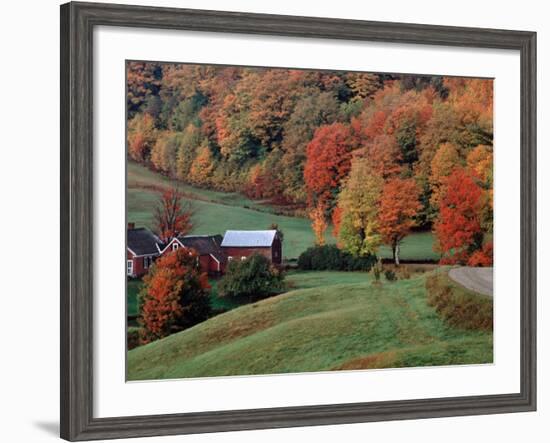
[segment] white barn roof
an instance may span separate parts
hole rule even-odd
[[[274,230],[241,231],[231,230],[225,231],[225,234],[221,246],[224,247],[270,247],[272,244],[278,231]]]

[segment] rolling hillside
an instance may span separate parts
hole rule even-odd
[[[276,215],[273,208],[236,193],[229,193],[195,188],[191,186],[180,184],[181,191],[195,202],[196,212],[194,234],[222,234],[228,229],[266,229],[273,223],[277,223],[284,233],[285,237],[283,252],[286,259],[296,258],[306,249],[314,244],[314,236],[308,219],[280,215]],[[160,174],[153,172],[134,162],[128,162],[128,178],[127,201],[128,221],[133,221],[138,226],[146,226],[152,229],[152,214],[158,198],[158,191],[170,185],[171,180]],[[401,249],[401,258],[405,260],[437,260],[438,256],[432,249],[433,240],[431,232],[413,233],[404,240]],[[392,257],[389,247],[382,247],[379,254],[383,257]],[[335,240],[330,234],[330,228],[326,240],[334,244]]]
[[[492,332],[468,331],[451,328],[426,304],[425,275],[392,283],[386,282],[380,287],[373,286],[366,275],[356,275],[357,282],[330,285],[331,275],[324,275],[324,286],[299,289],[256,303],[240,307],[202,323],[190,329],[128,352],[128,380],[135,380],[336,370],[478,363],[492,362]],[[295,278],[295,287],[318,284],[308,279]]]

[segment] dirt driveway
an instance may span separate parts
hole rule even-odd
[[[449,271],[449,277],[456,282],[468,289],[478,293],[490,296],[493,296],[493,268],[491,267],[482,268],[476,267],[460,267],[458,268],[454,268]]]

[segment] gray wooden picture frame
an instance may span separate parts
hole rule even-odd
[[[69,3],[61,6],[61,246],[61,437],[71,441],[304,426],[529,411],[536,410],[536,33],[529,32],[288,16],[84,3]],[[93,28],[100,25],[111,26],[240,33],[300,37],[506,49],[519,51],[521,60],[521,303],[521,393],[460,397],[228,411],[217,411],[179,414],[99,418],[93,416],[93,187],[92,98]]]

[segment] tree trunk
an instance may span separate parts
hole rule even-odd
[[[396,243],[395,248],[395,256],[394,254],[395,262],[396,266],[399,266],[399,254],[400,248],[399,243]]]

